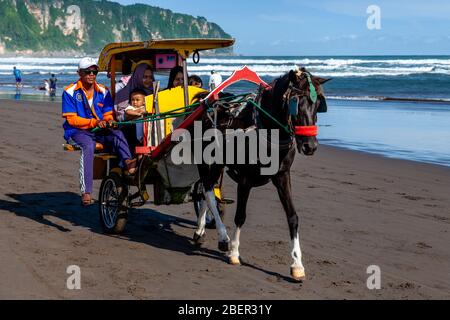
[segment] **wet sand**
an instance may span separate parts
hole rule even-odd
[[[1,127],[0,134],[0,292],[1,299],[249,299],[450,299],[450,168],[400,160],[395,160],[321,145],[314,158],[297,155],[292,172],[292,184],[295,204],[300,218],[300,235],[307,280],[300,284],[289,279],[290,244],[286,219],[274,187],[269,185],[253,190],[249,201],[247,221],[242,232],[240,252],[244,265],[238,267],[227,264],[223,254],[218,251],[216,230],[208,230],[206,242],[202,248],[195,248],[190,240],[194,232],[195,216],[191,203],[175,206],[156,206],[149,204],[142,208],[132,210],[125,234],[121,236],[106,235],[101,231],[97,204],[87,209],[80,206],[78,183],[78,153],[64,152],[59,103],[0,100]],[[68,291],[66,267],[77,264],[81,269],[81,290]],[[369,290],[366,285],[368,265],[378,265],[381,269],[381,290]],[[225,223],[232,235],[235,204],[228,205]],[[236,200],[236,186],[226,178],[226,196]],[[95,182],[95,196],[100,185]]]

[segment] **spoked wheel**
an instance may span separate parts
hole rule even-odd
[[[99,205],[100,221],[105,232],[118,234],[123,233],[127,221],[128,209],[127,204],[128,190],[128,186],[122,182],[122,180],[118,174],[112,173],[112,174],[103,179],[100,189],[99,200]]]
[[[203,193],[203,186],[201,181],[197,181],[194,186],[192,194],[192,199],[194,204],[194,208],[197,219],[200,214],[200,209],[201,211],[203,203],[205,200]],[[215,229],[215,221],[213,213],[208,209],[206,215],[206,228],[211,229]],[[225,203],[221,202],[219,198],[218,199],[216,195],[216,201],[219,214],[222,220],[224,216],[225,212]]]

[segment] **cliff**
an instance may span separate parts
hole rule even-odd
[[[0,0],[0,54],[21,52],[30,54],[37,53],[51,54],[55,52],[92,53],[97,53],[107,44],[111,42],[140,41],[164,38],[230,38],[231,36],[215,23],[209,22],[204,17],[195,17],[185,14],[175,13],[169,10],[142,4],[124,6],[114,2],[106,1],[80,0],[82,1],[64,0]],[[233,49],[229,49],[225,52],[231,53]]]

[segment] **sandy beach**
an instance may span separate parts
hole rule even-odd
[[[313,158],[297,155],[292,172],[292,186],[295,191],[294,200],[300,220],[300,237],[307,280],[296,284],[289,279],[290,245],[287,222],[274,187],[269,185],[253,190],[249,201],[247,221],[242,232],[240,250],[244,265],[238,267],[227,264],[224,255],[218,251],[216,230],[208,230],[207,240],[202,248],[193,247],[191,240],[195,225],[195,215],[191,203],[175,206],[156,206],[149,204],[142,208],[132,210],[125,234],[120,236],[105,235],[101,230],[97,204],[87,209],[80,206],[78,182],[78,153],[62,151],[63,135],[60,103],[0,100],[0,113],[3,120],[0,131],[0,279],[0,299],[333,299],[450,299],[450,168],[393,159],[321,145]],[[81,290],[68,290],[66,267],[77,264],[81,269]],[[368,290],[366,268],[375,264],[381,268],[381,290]],[[225,223],[232,234],[235,204],[228,205]],[[236,200],[236,186],[226,178],[225,196]],[[98,180],[95,184],[95,198],[99,187]]]

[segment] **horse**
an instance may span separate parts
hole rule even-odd
[[[279,143],[267,139],[267,146],[272,153],[276,151],[279,161],[279,166],[274,174],[262,175],[261,170],[264,166],[261,162],[244,164],[224,164],[219,163],[207,164],[203,163],[198,165],[199,176],[204,188],[205,204],[198,218],[198,227],[194,234],[193,239],[196,244],[201,245],[205,234],[205,216],[208,209],[213,213],[219,237],[219,250],[228,252],[228,260],[231,265],[241,265],[239,249],[241,231],[246,219],[246,207],[251,189],[272,182],[275,186],[286,215],[289,228],[292,249],[291,254],[293,261],[290,272],[293,279],[299,281],[305,279],[305,269],[302,263],[302,255],[298,231],[299,221],[292,199],[290,170],[296,153],[294,142],[296,142],[298,152],[311,157],[318,148],[317,133],[317,111],[326,112],[326,102],[322,86],[328,79],[313,76],[304,68],[297,68],[276,79],[265,89],[261,86],[255,103],[248,102],[246,106],[238,112],[238,116],[223,104],[214,106],[215,111],[214,118],[207,114],[202,120],[203,130],[214,128],[225,134],[227,129],[247,129],[253,125],[254,130],[268,129],[272,130],[279,129]],[[231,240],[221,219],[216,204],[213,188],[226,166],[228,176],[237,183],[237,207],[234,220],[235,224],[234,236]]]

